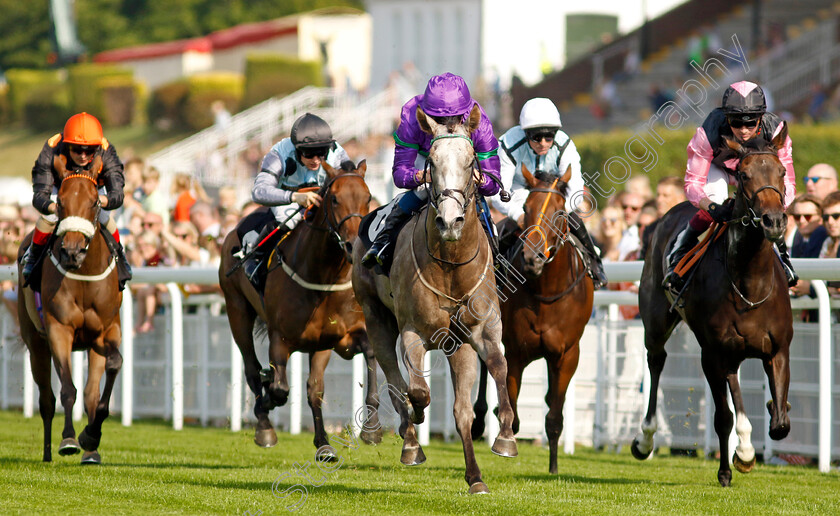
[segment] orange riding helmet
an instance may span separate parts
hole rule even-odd
[[[89,145],[101,146],[103,139],[103,132],[101,124],[96,117],[85,112],[71,116],[67,121],[64,127],[63,134],[63,141],[68,144]]]

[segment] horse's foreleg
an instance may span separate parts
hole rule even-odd
[[[729,408],[726,395],[727,379],[728,375],[720,361],[720,359],[704,349],[701,353],[701,360],[704,372],[709,385],[715,406],[714,427],[719,439],[720,461],[718,476],[719,483],[724,487],[728,487],[731,483],[732,474],[729,462],[729,450],[728,440],[733,424],[733,416]]]
[[[86,402],[88,402],[89,418],[89,423],[79,436],[79,441],[82,447],[89,452],[97,450],[100,442],[102,424],[109,415],[110,400],[116,380],[123,363],[123,358],[118,348],[121,338],[120,328],[116,323],[106,336],[105,343],[106,356],[104,358],[105,385],[101,395],[99,397],[98,386],[102,373],[100,368],[97,374],[95,392],[92,387],[89,394],[86,386]],[[82,462],[99,463],[98,455],[84,458]],[[95,353],[91,350],[88,357],[94,357]],[[95,375],[89,372],[89,380]],[[93,407],[93,414],[90,413],[91,407]]]
[[[769,432],[770,437],[775,440],[783,439],[789,434],[791,426],[788,413],[791,405],[787,402],[790,377],[789,362],[789,349],[786,345],[778,351],[770,360],[766,360],[763,364],[770,388],[772,398],[767,407],[771,417]]]
[[[751,442],[751,438],[752,426],[747,416],[739,383],[737,373],[738,372],[727,375],[727,379],[732,397],[736,413],[735,427],[739,442],[734,452],[732,462],[736,469],[742,473],[748,473],[753,469],[756,460],[755,455],[755,449]]]
[[[488,371],[493,378],[496,385],[499,407],[498,416],[500,431],[491,449],[496,454],[505,457],[516,457],[518,453],[514,433],[512,428],[514,415],[507,386],[507,364],[499,345],[501,336],[500,324],[492,325],[486,322],[482,326],[480,333],[473,331],[472,344],[487,366]]]
[[[657,347],[658,352],[651,351],[652,347],[646,342],[646,347],[648,348],[647,361],[651,381],[648,406],[646,414],[641,426],[642,433],[636,435],[631,446],[631,452],[636,459],[644,460],[650,457],[654,448],[654,436],[657,429],[657,422],[656,417],[658,386],[661,375],[667,356],[663,346]],[[649,338],[646,334],[646,340]]]
[[[324,374],[332,352],[330,349],[309,353],[309,377],[307,381],[307,399],[312,412],[315,433],[314,442],[316,449],[329,444],[324,426],[322,410],[322,404],[324,393]]]
[[[470,404],[472,387],[475,381],[477,367],[476,353],[470,346],[461,346],[448,357],[449,361],[454,392],[454,401],[453,412],[457,430],[462,440],[466,468],[465,479],[469,487],[470,494],[483,493],[488,493],[489,489],[482,480],[481,473],[476,460],[471,433],[474,415]]]
[[[409,375],[408,388],[408,398],[411,404],[410,416],[414,424],[419,424],[423,422],[425,409],[430,403],[430,390],[425,378],[430,372],[423,369],[424,358],[427,351],[423,340],[418,333],[411,329],[404,328],[401,334],[401,338],[404,364]]]
[[[73,330],[57,323],[47,325],[51,351],[55,368],[61,384],[60,398],[61,404],[64,409],[65,423],[62,433],[62,441],[59,448],[59,455],[72,455],[80,452],[72,419],[72,412],[77,393],[76,389],[73,383],[71,371],[71,354],[73,338]]]
[[[269,365],[273,373],[273,377],[266,390],[271,402],[275,406],[283,406],[288,401],[289,391],[290,390],[287,375],[287,363],[292,350],[289,344],[279,331],[275,330],[269,330]]]
[[[479,364],[479,384],[476,402],[473,407],[475,416],[472,426],[471,434],[472,440],[477,440],[483,436],[485,429],[485,419],[488,411],[488,407],[486,398],[487,380],[488,373],[486,365],[482,360]]]
[[[101,432],[95,423],[98,415],[98,408],[100,397],[100,380],[105,371],[106,365],[106,357],[95,351],[91,348],[88,352],[88,376],[84,391],[84,397],[85,411],[88,417],[88,421],[86,426],[79,435],[79,443],[82,448],[87,451],[94,451],[98,448]],[[108,408],[106,405],[105,410],[107,415]]]
[[[547,357],[549,376],[549,392],[546,400],[549,407],[549,411],[545,419],[545,425],[549,446],[550,459],[549,470],[551,474],[558,474],[557,458],[559,438],[563,429],[563,409],[568,386],[577,368],[579,359],[579,346],[575,344],[567,348],[563,356]]]
[[[377,364],[372,346],[369,341],[366,333],[357,336],[359,347],[364,355],[367,372],[365,406],[361,408],[361,413],[355,415],[356,423],[360,430],[360,436],[363,441],[368,444],[377,444],[381,443],[383,432],[379,416],[379,404],[377,378]]]
[[[30,365],[34,381],[39,387],[39,411],[42,419],[43,429],[43,461],[50,462],[52,458],[51,449],[51,431],[55,410],[56,400],[51,383],[51,373],[50,352],[47,343],[38,335],[33,332],[29,346],[30,356]]]

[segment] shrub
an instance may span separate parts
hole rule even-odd
[[[318,86],[324,85],[320,62],[314,61],[303,61],[290,56],[279,54],[253,54],[248,56],[246,60],[245,83],[245,91],[242,108],[249,107],[269,98],[288,94],[309,85]]]
[[[136,87],[134,79],[121,76],[114,76],[98,79],[95,87],[100,91],[102,108],[102,123],[111,127],[121,127],[129,125],[134,121],[136,98]]]
[[[149,103],[148,111],[149,117],[149,122],[154,124],[164,129],[172,128],[183,129],[183,124],[180,115],[189,93],[189,86],[186,80],[181,80],[163,85],[153,91]]]
[[[9,124],[11,121],[11,108],[9,102],[9,90],[8,85],[0,86],[0,124],[5,125]]]
[[[188,79],[189,91],[186,101],[183,106],[182,119],[186,126],[194,130],[199,130],[211,126],[214,122],[214,115],[211,108],[212,104],[217,101],[222,101],[228,110],[232,112],[237,111],[242,99],[244,83],[243,75],[229,72],[215,72],[193,76]]]
[[[41,87],[52,86],[60,86],[62,83],[61,73],[57,70],[41,70],[19,69],[11,69],[5,72],[5,76],[9,86],[9,94],[8,98],[12,119],[19,121],[24,120],[24,108],[28,100],[36,94]]]
[[[133,70],[109,64],[89,63],[84,63],[68,67],[68,80],[72,110],[75,112],[104,113],[104,108],[102,104],[103,96],[98,82],[105,78],[119,78],[130,81],[133,77]]]
[[[34,89],[31,96],[27,99],[24,105],[24,120],[28,128],[35,131],[44,132],[48,131],[60,132],[70,115],[69,104],[69,97],[63,85],[45,84]]]

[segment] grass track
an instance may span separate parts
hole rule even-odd
[[[449,514],[514,515],[551,514],[620,515],[641,514],[840,514],[839,473],[821,474],[814,468],[759,466],[747,476],[735,472],[731,489],[719,488],[716,478],[717,462],[693,458],[661,456],[640,464],[626,451],[616,455],[579,447],[574,456],[560,455],[558,476],[547,474],[547,449],[521,441],[518,459],[494,457],[484,442],[476,444],[478,462],[491,495],[467,496],[461,444],[435,441],[425,449],[428,463],[410,469],[399,464],[400,439],[388,434],[381,445],[374,448],[360,443],[356,451],[337,444],[343,463],[317,488],[307,483],[308,495],[298,514]],[[80,456],[60,457],[54,452],[53,463],[41,463],[41,418],[24,419],[19,412],[0,412],[0,514],[259,514],[289,514],[284,506],[299,498],[294,494],[283,500],[272,495],[272,482],[281,475],[294,472],[294,464],[313,460],[312,435],[279,434],[279,445],[269,450],[254,446],[250,428],[234,434],[228,430],[188,427],[177,433],[163,422],[143,422],[126,429],[113,417],[105,423],[101,448],[104,466],[79,466]],[[53,427],[53,449],[57,449],[64,418],[56,418]],[[292,474],[281,489],[306,481]],[[323,476],[313,463],[309,473],[317,482]]]

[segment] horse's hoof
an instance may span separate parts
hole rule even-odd
[[[777,441],[783,439],[788,436],[791,428],[790,425],[782,425],[775,428],[770,429],[769,435],[772,439]]]
[[[416,466],[425,463],[426,459],[425,455],[421,447],[418,445],[417,447],[409,448],[403,448],[400,460],[402,464],[409,466]]]
[[[320,447],[315,446],[317,447],[315,458],[317,462],[336,462],[339,460],[339,456],[335,453],[333,448],[329,445],[325,445]]]
[[[491,449],[491,451],[497,455],[504,457],[517,457],[518,455],[517,447],[515,439],[509,439],[497,437]]]
[[[101,458],[99,452],[94,450],[95,451],[86,451],[83,455],[81,461],[81,465],[101,465]]]
[[[478,481],[470,486],[469,490],[469,494],[488,494],[490,493],[489,489],[485,483],[481,481]]]
[[[722,487],[730,487],[732,475],[731,470],[719,470],[718,474],[718,478],[719,482]]]
[[[274,447],[277,443],[277,437],[274,428],[268,428],[270,429],[256,430],[255,432],[255,436],[254,440],[255,444],[261,447],[266,448]]]
[[[86,451],[94,451],[98,449],[100,442],[102,436],[96,437],[91,436],[86,427],[80,434],[78,438],[79,445]]]
[[[370,431],[364,430],[360,432],[360,439],[367,444],[372,445],[376,445],[381,443],[383,435],[383,431],[381,427],[374,431]]]
[[[653,448],[646,453],[642,452],[639,447],[639,442],[637,438],[631,443],[631,452],[634,457],[639,460],[646,460],[652,456]]]
[[[76,454],[80,452],[81,448],[78,442],[75,438],[66,438],[61,441],[59,448],[59,455],[63,456],[67,456]]]
[[[741,473],[748,473],[752,470],[756,463],[756,459],[754,455],[752,460],[748,462],[741,460],[736,451],[736,453],[733,454],[732,463],[737,470]]]

